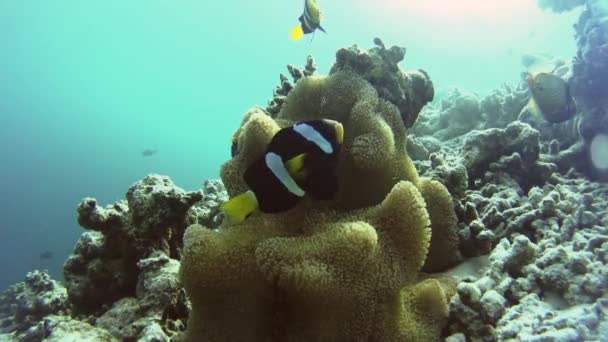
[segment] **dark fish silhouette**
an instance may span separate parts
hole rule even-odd
[[[142,152],[142,156],[147,157],[154,155],[158,152],[158,150],[152,149],[144,149]]]
[[[52,259],[54,255],[53,252],[46,250],[39,255],[40,259],[48,259],[46,260]]]
[[[342,124],[336,121],[324,119],[318,120],[304,121],[280,130],[274,135],[266,149],[266,153],[250,164],[243,175],[243,179],[248,186],[249,190],[232,198],[222,206],[223,211],[230,222],[239,223],[243,221],[256,210],[266,213],[276,213],[288,210],[295,206],[305,194],[310,194],[315,200],[331,200],[336,193],[338,184],[335,172],[340,148],[343,142],[344,130]]]
[[[305,0],[304,9],[303,14],[299,17],[300,25],[297,26],[290,31],[291,38],[294,40],[299,40],[306,34],[312,33],[318,29],[323,32],[327,32],[320,26],[321,20],[321,16],[319,8],[315,0]]]

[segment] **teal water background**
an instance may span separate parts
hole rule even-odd
[[[303,65],[309,53],[315,57],[320,75],[328,73],[337,49],[355,44],[371,48],[373,37],[381,37],[387,46],[398,45],[408,47],[403,68],[424,68],[431,76],[439,93],[453,86],[485,94],[505,82],[514,83],[520,79],[522,52],[546,52],[569,60],[575,53],[572,25],[580,12],[557,15],[540,11],[533,0],[489,0],[485,1],[411,0],[319,0],[328,34],[317,33],[311,42],[310,35],[298,42],[289,40],[289,30],[296,25],[304,1],[244,1],[142,0],[68,1],[0,0],[0,290],[20,280],[33,268],[49,269],[55,278],[61,279],[61,266],[82,231],[76,223],[75,209],[81,198],[92,195],[103,205],[122,199],[129,186],[149,173],[167,174],[180,186],[189,190],[199,189],[206,178],[217,178],[220,164],[230,157],[230,139],[245,110],[256,105],[265,106],[287,64]],[[143,149],[158,149],[158,154],[146,158],[140,155]],[[49,260],[38,257],[46,249],[55,255]]]

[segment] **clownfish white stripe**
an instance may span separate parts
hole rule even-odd
[[[273,174],[290,192],[296,196],[301,197],[305,196],[305,191],[299,187],[295,181],[289,174],[283,162],[281,157],[277,154],[272,152],[268,152],[265,156],[265,162],[267,166]]]
[[[324,137],[315,129],[311,126],[307,124],[301,123],[303,124],[298,124],[294,125],[294,131],[298,133],[307,140],[315,144],[320,148],[327,154],[333,154],[333,148],[330,142]]]

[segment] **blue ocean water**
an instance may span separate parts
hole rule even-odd
[[[303,65],[309,53],[315,57],[320,74],[326,74],[333,63],[335,50],[355,44],[370,47],[374,37],[381,37],[387,45],[407,46],[404,68],[424,68],[431,76],[439,93],[452,86],[485,94],[505,82],[519,81],[522,52],[544,52],[569,60],[576,54],[572,27],[580,11],[558,15],[541,11],[534,0],[458,1],[456,5],[437,0],[318,1],[324,13],[324,26],[327,31],[294,43],[288,33],[302,11],[302,1],[140,1],[20,1],[0,0],[0,230],[0,289],[23,279],[26,272],[34,268],[49,269],[54,278],[61,279],[61,266],[82,231],[76,223],[75,207],[83,196],[92,196],[105,205],[121,199],[129,186],[149,173],[166,174],[185,189],[199,189],[204,179],[217,178],[220,164],[230,156],[230,138],[248,107],[265,105],[287,64]],[[144,149],[154,149],[159,152],[149,157],[141,156]],[[51,259],[39,258],[45,250],[54,253]]]

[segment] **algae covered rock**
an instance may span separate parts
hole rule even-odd
[[[264,154],[266,146],[277,131],[296,122],[324,118],[336,120],[344,125],[344,141],[337,168],[339,191],[333,200],[320,202],[306,197],[291,210],[276,214],[255,213],[239,225],[226,222],[215,231],[198,225],[189,226],[184,237],[184,255],[181,263],[180,276],[192,304],[192,309],[185,338],[189,340],[347,340],[356,337],[366,340],[399,341],[438,341],[448,310],[448,298],[453,292],[452,283],[444,279],[422,279],[422,268],[435,271],[459,260],[455,230],[456,219],[450,195],[440,183],[419,178],[406,149],[405,125],[398,108],[378,96],[376,89],[367,81],[351,71],[337,71],[327,77],[313,76],[300,79],[289,93],[275,119],[258,109],[246,113],[241,126],[235,134],[236,152],[233,158],[222,166],[221,175],[229,195],[233,196],[247,190],[242,176],[249,164]]]

